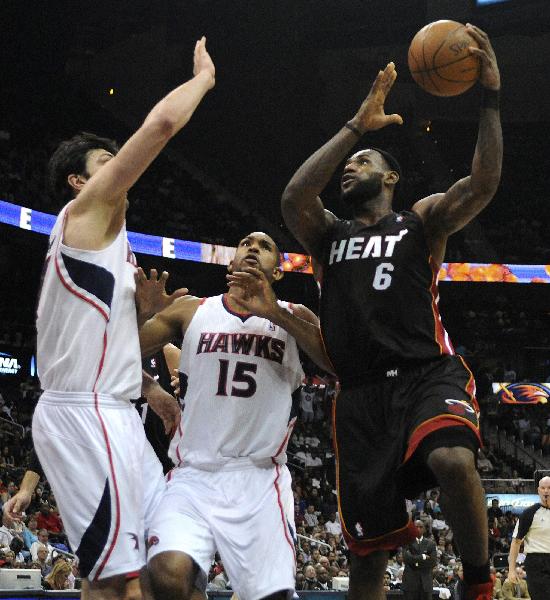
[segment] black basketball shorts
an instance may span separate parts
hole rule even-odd
[[[333,404],[333,421],[337,466],[337,485],[342,528],[350,550],[358,555],[365,555],[377,550],[391,550],[414,539],[417,532],[406,510],[405,498],[414,498],[419,492],[438,484],[426,463],[427,454],[438,447],[466,447],[476,454],[481,444],[475,388],[473,376],[461,357],[446,355],[410,369],[390,369],[378,380],[343,388]]]

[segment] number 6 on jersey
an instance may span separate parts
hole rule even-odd
[[[392,278],[390,273],[394,271],[394,266],[390,263],[385,262],[378,265],[376,269],[374,278],[373,283],[373,287],[378,290],[384,290],[388,288],[391,284]]]

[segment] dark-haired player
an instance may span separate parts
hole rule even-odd
[[[393,213],[392,200],[400,175],[396,160],[377,149],[361,150],[347,159],[341,181],[341,199],[352,207],[353,220],[341,220],[325,210],[319,196],[340,163],[364,133],[403,121],[399,115],[385,115],[384,102],[397,76],[393,62],[379,73],[368,96],[353,119],[300,167],[287,186],[282,199],[282,211],[289,229],[322,266],[321,325],[326,346],[342,387],[334,409],[339,498],[342,526],[352,554],[350,600],[383,598],[382,582],[389,551],[413,539],[416,532],[405,509],[405,498],[436,483],[441,486],[444,509],[454,531],[464,561],[465,597],[469,599],[491,599],[484,495],[474,462],[479,442],[478,412],[473,377],[461,358],[456,355],[439,317],[437,282],[439,268],[444,259],[447,237],[473,219],[493,198],[501,176],[502,138],[498,106],[500,78],[495,56],[487,35],[476,27],[468,25],[468,32],[481,46],[469,50],[480,58],[483,95],[477,142],[470,175],[456,182],[444,193],[433,194],[416,202],[410,212]]]
[[[139,331],[144,356],[156,351],[169,341],[183,334],[180,373],[180,392],[184,406],[180,427],[171,444],[170,455],[176,466],[169,475],[166,491],[149,529],[148,567],[156,597],[163,600],[184,600],[190,597],[199,569],[204,580],[216,550],[220,553],[234,590],[241,599],[287,598],[294,589],[295,563],[292,498],[289,472],[286,466],[286,447],[295,419],[291,418],[292,394],[299,389],[303,375],[298,353],[298,346],[323,368],[328,368],[317,319],[307,307],[277,300],[270,284],[282,277],[279,252],[273,240],[263,232],[253,232],[240,242],[229,268],[229,292],[204,299],[186,296],[152,318]]]
[[[127,575],[140,570],[145,561],[143,499],[158,481],[159,463],[146,440],[140,420],[130,401],[141,396],[142,378],[135,301],[135,258],[128,242],[125,224],[127,192],[172,137],[187,123],[205,94],[214,86],[215,70],[202,38],[195,46],[193,78],[171,92],[153,108],[141,126],[119,151],[114,142],[83,133],[59,145],[50,162],[50,185],[55,196],[67,203],[60,213],[51,233],[37,315],[38,345],[38,368],[43,392],[33,416],[33,439],[37,455],[56,498],[71,546],[78,556],[80,572],[89,582],[89,598],[121,598]],[[175,299],[165,295],[165,305]]]

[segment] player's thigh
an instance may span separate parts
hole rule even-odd
[[[134,454],[141,455],[143,429],[139,420],[135,421],[135,410],[128,404],[113,405],[105,400],[105,405],[63,404],[53,397],[51,401],[40,401],[33,418],[33,441],[46,476],[56,497],[71,547],[79,558],[82,576],[91,580],[107,578],[139,570],[145,564],[145,552],[143,536],[142,479]]]
[[[125,575],[118,575],[95,581],[82,580],[81,600],[120,600],[124,597],[126,585]]]
[[[293,593],[295,582],[295,552],[292,531],[285,510],[285,502],[281,490],[281,466],[277,465],[270,469],[251,469],[236,473],[230,473],[224,484],[225,492],[230,501],[233,495],[234,502],[228,502],[224,511],[213,522],[216,543],[233,588],[241,600],[258,600],[284,590],[288,596]],[[246,490],[246,494],[238,490]]]
[[[166,490],[166,481],[161,463],[150,443],[146,440],[143,448],[142,461],[143,497],[144,528],[147,536],[150,525],[163,497]]]
[[[148,547],[148,566],[155,568],[155,573],[162,568],[162,562],[154,559],[157,555],[169,552],[182,554],[191,558],[205,576],[208,574],[211,562],[216,550],[214,539],[208,519],[208,513],[211,503],[211,492],[201,479],[202,474],[195,470],[176,469],[173,477],[168,483],[164,493],[150,520],[147,543]]]

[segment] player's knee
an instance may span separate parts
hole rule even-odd
[[[163,552],[153,557],[149,562],[148,566],[149,578],[153,594],[156,600],[189,600],[193,589],[193,583],[196,573],[196,569],[193,562],[189,557],[182,553],[176,552]]]
[[[452,447],[450,448],[437,448],[430,453],[428,459],[428,465],[433,472],[440,483],[444,483],[451,484],[455,481],[459,485],[463,485],[467,479],[476,473],[474,455],[471,450],[461,447]]]
[[[123,600],[144,600],[144,596],[143,598],[139,577],[131,580],[127,581],[125,589],[124,594]]]

